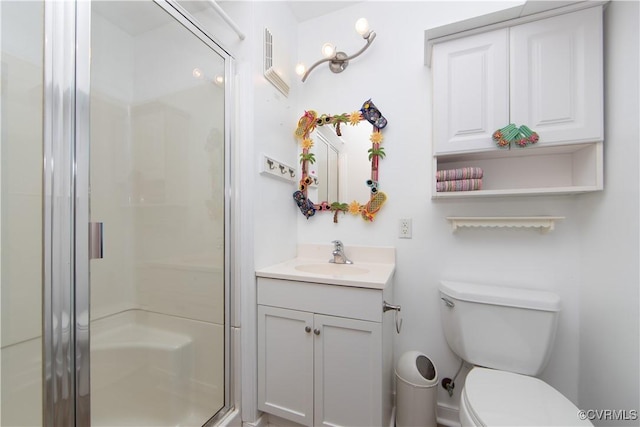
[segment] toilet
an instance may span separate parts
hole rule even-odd
[[[579,419],[577,407],[558,391],[535,376],[541,373],[548,361],[553,346],[560,308],[560,298],[555,294],[550,292],[457,282],[442,281],[439,288],[441,303],[441,315],[446,341],[454,353],[474,366],[468,374],[461,393],[460,410],[460,421],[462,426],[593,426],[589,421]]]

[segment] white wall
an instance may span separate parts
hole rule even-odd
[[[628,410],[640,408],[639,373],[639,257],[639,130],[638,119],[640,115],[638,103],[639,49],[639,34],[638,27],[640,10],[638,2],[613,1],[606,9],[604,22],[605,38],[605,189],[603,193],[588,195],[579,200],[582,233],[575,237],[581,248],[580,268],[582,275],[580,291],[576,298],[580,299],[580,362],[578,403],[582,409],[605,409]],[[600,425],[620,425],[625,423],[617,422],[593,421]],[[637,420],[626,425],[637,425]]]
[[[637,219],[637,189],[633,200],[620,196],[616,207],[610,207],[596,219],[584,211],[584,196],[550,196],[434,201],[430,200],[431,152],[431,74],[423,63],[423,30],[509,6],[487,2],[376,2],[374,6],[363,3],[299,24],[299,59],[309,64],[320,58],[319,47],[329,40],[348,53],[356,51],[363,43],[352,27],[356,19],[365,15],[378,36],[369,50],[351,63],[343,74],[332,74],[325,65],[315,70],[300,88],[299,116],[306,109],[314,109],[321,113],[343,113],[358,109],[370,96],[390,123],[383,131],[387,156],[380,163],[381,189],[387,193],[388,201],[372,224],[358,217],[341,216],[338,224],[333,223],[329,214],[318,214],[309,220],[298,215],[298,243],[326,243],[335,238],[342,239],[348,252],[349,245],[395,246],[397,250],[394,303],[403,305],[404,327],[395,344],[396,357],[408,350],[420,350],[432,356],[441,378],[454,376],[459,360],[448,348],[441,331],[437,286],[440,279],[455,279],[550,290],[560,294],[563,305],[554,352],[542,377],[574,402],[578,402],[581,352],[586,348],[580,346],[580,303],[584,264],[588,261],[582,238],[597,223],[601,232],[619,230],[609,220],[614,212],[631,211],[629,218]],[[529,230],[507,229],[466,229],[452,235],[445,216],[557,215],[566,217],[552,233],[544,235]],[[629,238],[616,263],[637,264],[637,240]],[[413,240],[397,239],[399,218],[413,218]],[[439,386],[439,404],[457,406],[462,383],[460,378],[453,399]],[[637,296],[628,306],[622,317],[637,315]],[[596,205],[603,205],[611,187],[607,183],[607,190],[601,195],[592,196]],[[625,177],[625,169],[609,166],[608,176]],[[637,277],[626,272],[621,275],[637,291]],[[636,118],[627,111],[619,111],[617,115]],[[594,270],[605,265],[593,262]],[[608,68],[609,73],[619,73],[617,69]],[[596,398],[590,403],[602,402]]]
[[[292,136],[298,115],[298,109],[296,81],[297,77],[293,71],[297,43],[296,22],[288,7],[282,2],[256,2],[256,47],[254,54],[257,59],[254,69],[254,138],[253,143],[255,164],[247,165],[255,173],[260,170],[260,158],[263,153],[286,164],[299,168],[295,141]],[[256,180],[254,208],[256,214],[254,235],[255,241],[255,267],[260,268],[295,256],[296,244],[296,229],[294,225],[297,217],[295,210],[282,209],[282,206],[291,206],[293,202],[292,194],[295,189],[292,184],[267,176],[259,175]],[[262,32],[266,26],[274,37],[274,49],[282,54],[275,57],[282,60],[281,64],[274,64],[277,69],[284,73],[292,89],[287,99],[267,81],[263,78],[262,51]]]
[[[212,13],[205,10],[198,15],[237,59],[238,89],[236,168],[236,215],[241,224],[237,286],[236,327],[242,324],[243,420],[255,420],[255,287],[253,270],[294,256],[296,243],[324,243],[339,237],[348,245],[396,246],[397,250],[396,303],[403,305],[404,327],[395,344],[396,357],[413,348],[433,357],[441,378],[454,375],[459,363],[445,343],[440,324],[437,285],[442,278],[480,281],[552,290],[562,296],[563,308],[555,350],[542,377],[584,408],[625,405],[637,408],[637,381],[638,255],[637,224],[621,223],[619,212],[627,212],[632,222],[638,218],[637,147],[610,149],[609,139],[619,139],[612,129],[613,120],[622,120],[616,131],[637,142],[638,128],[630,129],[638,108],[613,107],[623,100],[625,75],[637,77],[637,69],[625,70],[616,64],[607,66],[607,87],[619,89],[607,101],[606,191],[593,195],[498,198],[479,200],[430,201],[431,149],[431,71],[423,65],[423,30],[510,6],[507,2],[380,2],[359,4],[297,25],[283,2],[236,2],[219,2],[248,36],[242,42]],[[291,199],[292,186],[258,174],[260,153],[297,166],[297,146],[292,134],[296,121],[306,108],[334,114],[356,110],[370,96],[390,121],[384,132],[387,157],[381,161],[381,185],[390,198],[373,224],[356,217],[344,216],[334,225],[329,214],[304,219]],[[286,59],[289,71],[299,59],[309,65],[320,58],[319,47],[328,40],[350,54],[361,47],[362,41],[352,28],[356,19],[366,15],[378,36],[372,47],[341,74],[331,74],[325,65],[315,70],[304,84],[290,74],[292,93],[286,99],[262,78],[262,32],[266,25],[289,53],[297,47],[298,57]],[[543,235],[527,230],[464,230],[452,235],[445,217],[451,215],[557,215],[566,217],[551,234]],[[628,27],[637,27],[637,4],[634,15],[615,2],[608,14],[608,36],[637,41],[637,32],[630,38]],[[397,239],[398,218],[413,218],[413,240]],[[462,380],[452,399],[439,387],[439,403],[457,407]],[[610,332],[624,325],[630,325],[625,343]],[[617,289],[610,282],[608,264],[616,265]],[[602,366],[612,359],[607,346],[619,353],[609,369]],[[621,50],[608,60],[622,61],[628,54]],[[612,288],[623,301],[608,302]],[[599,346],[599,333],[611,337]],[[610,374],[623,386],[607,383]],[[617,165],[618,161],[630,164],[626,169]],[[617,26],[626,15],[626,24]]]

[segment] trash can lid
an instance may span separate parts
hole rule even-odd
[[[396,375],[403,380],[416,386],[421,387],[429,387],[434,385],[438,381],[436,368],[432,361],[425,355],[417,351],[410,351],[403,354],[399,359],[396,370]]]

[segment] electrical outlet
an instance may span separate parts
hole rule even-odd
[[[399,238],[411,239],[412,237],[412,220],[409,218],[403,218],[399,220]]]

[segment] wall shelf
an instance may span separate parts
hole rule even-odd
[[[482,190],[464,191],[437,192],[435,174],[432,179],[432,199],[469,198],[488,197],[575,194],[603,190],[603,142],[592,142],[590,143],[546,144],[524,148],[515,148],[508,150],[497,149],[484,151],[444,154],[434,154],[433,161],[434,170],[453,169],[472,166],[482,168],[484,172]]]
[[[465,227],[486,228],[538,228],[542,234],[547,233],[553,230],[556,221],[563,220],[565,217],[549,216],[536,216],[532,217],[449,217],[445,218],[451,223],[453,233],[459,228]]]

